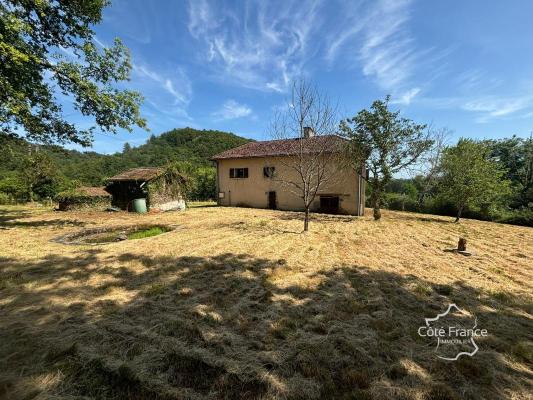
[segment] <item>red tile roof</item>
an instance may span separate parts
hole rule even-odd
[[[321,136],[316,136],[304,139],[299,138],[276,140],[266,141],[250,142],[235,148],[223,152],[213,156],[210,160],[215,160],[239,158],[268,157],[266,156],[286,156],[299,154],[300,152],[308,154],[322,152],[332,152],[339,151],[345,141],[342,137],[335,135],[323,135]]]
[[[164,171],[162,168],[148,167],[142,168],[136,168],[130,169],[108,179],[108,181],[149,181],[162,175]]]

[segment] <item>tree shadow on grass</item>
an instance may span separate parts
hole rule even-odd
[[[80,226],[86,225],[83,221],[68,219],[28,220],[23,219],[34,217],[36,213],[32,210],[10,210],[0,209],[0,228],[6,229],[13,228],[30,228],[47,227]]]
[[[0,224],[10,221],[25,218],[31,217],[33,215],[31,211],[25,210],[8,210],[1,208],[0,209]]]
[[[310,222],[342,222],[347,223],[357,221],[361,217],[351,215],[333,214],[329,214],[318,212],[310,212]],[[278,218],[281,220],[301,220],[303,224],[304,216],[304,212],[292,212],[284,211],[279,213]]]
[[[0,227],[5,228],[28,228],[51,227],[72,227],[70,226],[82,227],[86,225],[85,222],[76,220],[66,219],[39,220],[26,221],[20,221],[18,220],[5,222],[0,221]]]
[[[490,297],[463,282],[447,285],[435,285],[417,278],[358,266],[344,265],[289,283],[292,276],[285,261],[256,258],[246,254],[224,254],[212,257],[153,257],[137,254],[105,255],[98,249],[80,252],[76,258],[53,255],[31,265],[11,259],[0,259],[0,327],[3,339],[0,346],[0,394],[13,398],[29,398],[40,393],[56,396],[83,396],[114,399],[186,398],[193,399],[363,398],[379,399],[402,398],[454,399],[465,398],[507,398],[513,390],[525,397],[533,376],[526,366],[531,353],[517,345],[531,340],[531,304],[509,294],[500,298]],[[443,311],[453,302],[475,314],[481,327],[488,329],[490,336],[479,342],[481,350],[475,357],[449,362],[436,359],[434,352],[435,343],[416,334],[425,319]]]

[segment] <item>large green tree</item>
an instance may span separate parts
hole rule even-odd
[[[59,177],[57,166],[53,161],[46,153],[39,151],[35,151],[34,153],[30,154],[23,159],[23,167],[20,172],[21,181],[23,182],[26,189],[26,194],[29,201],[34,201],[36,193],[40,197],[52,197],[57,191],[55,187],[58,185]]]
[[[459,222],[463,211],[468,207],[481,206],[485,204],[492,204],[499,198],[509,193],[509,181],[505,179],[505,169],[497,162],[490,158],[490,147],[485,143],[461,138],[457,145],[445,149],[441,162],[441,169],[442,175],[439,192],[445,198],[452,201],[456,207],[457,213],[455,222]]]
[[[506,170],[505,178],[510,181],[514,192],[510,206],[513,208],[525,208],[530,207],[533,202],[533,136],[526,138],[521,138],[514,136],[513,137],[496,140],[490,140],[486,142],[490,150],[490,157],[501,164]]]
[[[44,142],[73,142],[86,146],[92,142],[92,131],[96,127],[105,132],[115,133],[119,128],[130,130],[135,125],[146,129],[146,122],[140,115],[139,108],[143,97],[135,91],[117,89],[117,83],[128,79],[131,68],[129,52],[118,38],[112,47],[100,49],[95,43],[95,34],[92,27],[100,22],[103,8],[109,4],[108,0],[2,0],[0,4],[0,132],[20,132],[32,140]],[[95,125],[88,129],[78,129],[75,124],[67,121],[60,103],[57,98],[59,94],[69,98],[74,108],[84,116],[94,118]]]
[[[371,176],[367,176],[371,191],[370,197],[373,210],[374,219],[379,220],[381,216],[381,207],[385,188],[395,174],[416,163],[422,154],[430,149],[433,142],[424,124],[418,124],[409,119],[400,116],[400,111],[389,111],[389,95],[383,100],[374,101],[370,110],[361,110],[355,117],[341,121],[340,128],[341,135],[349,139],[348,149],[349,157],[354,163],[356,168],[366,162]]]

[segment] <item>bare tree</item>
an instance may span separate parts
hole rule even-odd
[[[342,145],[343,139],[334,135],[338,121],[336,107],[332,106],[328,98],[304,80],[293,82],[290,98],[286,107],[275,115],[271,125],[271,135],[275,140],[270,142],[271,149],[270,153],[276,156],[267,162],[280,165],[271,178],[281,184],[290,192],[301,199],[304,212],[304,231],[308,231],[310,209],[318,193],[334,183],[339,175],[339,169],[343,169]]]

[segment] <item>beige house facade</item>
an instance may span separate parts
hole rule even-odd
[[[302,192],[292,186],[288,181],[299,182],[298,173],[290,166],[298,162],[298,154],[292,154],[290,141],[295,139],[281,141],[252,142],[216,155],[211,159],[216,163],[217,171],[217,182],[218,204],[222,206],[234,206],[299,211],[303,210]],[[331,178],[320,187],[310,207],[310,211],[334,214],[364,215],[365,189],[364,168],[357,172],[352,168],[342,167],[332,162],[328,166],[331,170]]]

